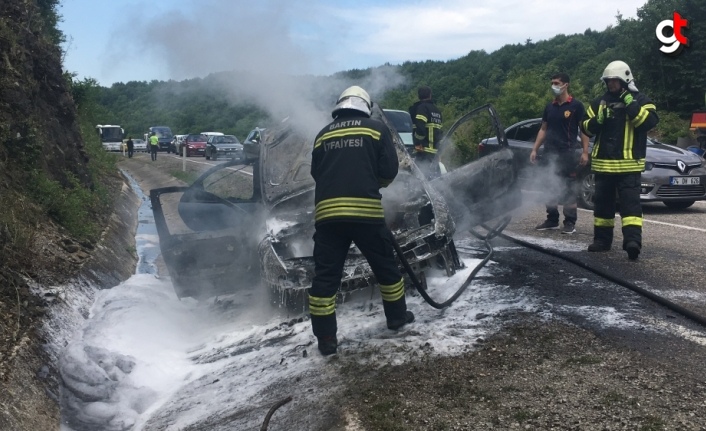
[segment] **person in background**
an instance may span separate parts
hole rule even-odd
[[[390,131],[381,121],[370,118],[372,103],[367,92],[359,86],[352,86],[342,92],[332,112],[333,122],[322,129],[316,136],[312,153],[311,174],[315,181],[315,220],[314,251],[315,273],[309,295],[309,307],[313,332],[318,341],[318,349],[324,356],[336,353],[338,344],[337,337],[336,301],[346,258],[352,242],[357,246],[368,262],[379,284],[388,329],[396,330],[413,321],[415,316],[406,308],[404,282],[395,257],[392,234],[385,223],[380,188],[388,186],[397,175],[399,164]]]
[[[413,122],[413,142],[415,150],[414,156],[415,162],[422,172],[429,178],[434,178],[440,175],[440,168],[438,164],[437,155],[439,149],[439,145],[443,136],[442,127],[442,115],[440,111],[433,102],[431,88],[427,86],[422,86],[418,88],[418,96],[419,100],[408,109]]]
[[[131,137],[130,135],[126,143],[127,148],[127,152],[128,158],[132,158],[134,150],[134,143]]]
[[[585,113],[584,105],[569,94],[570,77],[564,73],[557,73],[551,77],[552,102],[547,104],[543,113],[541,126],[530,155],[530,163],[537,164],[537,152],[543,144],[545,148],[542,164],[552,171],[552,182],[556,183],[556,194],[546,205],[547,218],[544,222],[536,226],[536,230],[559,229],[559,216],[558,205],[562,204],[564,219],[562,234],[574,234],[577,220],[577,168],[588,163],[589,138],[582,132],[580,137],[582,150],[580,158],[576,160],[577,136],[580,132],[580,125]]]
[[[157,157],[157,153],[159,146],[159,142],[158,137],[157,137],[155,132],[152,132],[149,138],[149,139],[151,158],[152,161],[156,161]]]
[[[585,132],[590,136],[595,136],[595,142],[591,153],[592,163],[591,169],[595,176],[594,223],[593,243],[588,246],[588,252],[603,252],[611,249],[613,238],[616,203],[616,192],[620,203],[623,239],[623,249],[627,252],[629,260],[636,260],[641,252],[642,246],[642,210],[640,198],[641,172],[645,170],[647,132],[658,124],[659,120],[654,103],[637,89],[634,77],[628,65],[622,61],[613,61],[606,66],[601,77],[607,88],[606,93],[595,99],[587,109],[582,126]]]

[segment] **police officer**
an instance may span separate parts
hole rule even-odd
[[[309,306],[313,332],[318,341],[318,348],[323,355],[335,354],[337,347],[336,295],[340,285],[344,264],[352,241],[366,258],[379,284],[388,328],[395,330],[414,320],[414,315],[406,309],[403,279],[394,254],[392,234],[385,224],[380,189],[393,181],[398,171],[398,160],[389,129],[381,122],[370,118],[372,105],[369,94],[359,86],[352,86],[342,92],[332,112],[333,122],[322,129],[316,137],[312,154],[311,174],[315,181],[315,223],[314,248],[315,274],[309,294]]]
[[[408,109],[413,122],[413,141],[415,149],[415,162],[420,169],[430,178],[436,177],[441,174],[438,163],[434,163],[439,149],[439,145],[443,136],[442,127],[442,116],[440,111],[432,101],[432,92],[430,87],[426,86],[422,86],[418,88],[418,96],[419,100]]]
[[[616,204],[616,190],[619,198],[623,238],[623,247],[631,261],[637,259],[642,249],[642,211],[640,201],[640,178],[645,166],[647,132],[658,124],[659,120],[654,103],[644,94],[639,93],[634,81],[634,77],[628,65],[621,61],[613,61],[607,65],[601,77],[607,87],[607,92],[593,101],[587,110],[582,126],[587,134],[596,137],[591,156],[592,160],[592,171],[595,175],[594,239],[588,248],[588,252],[600,252],[610,250],[612,245]]]
[[[151,132],[151,137],[150,135],[149,139],[151,158],[152,161],[156,161],[157,157],[157,153],[159,146],[159,142],[158,137],[157,137],[155,132]]]

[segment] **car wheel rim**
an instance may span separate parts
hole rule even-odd
[[[593,205],[595,192],[595,178],[594,174],[588,174],[583,178],[582,183],[581,191],[583,202]]]

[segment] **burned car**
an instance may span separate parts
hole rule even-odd
[[[312,142],[315,135],[298,132],[286,120],[279,127],[269,128],[262,134],[259,160],[253,165],[251,189],[244,193],[237,191],[249,177],[233,161],[210,168],[191,187],[171,187],[152,190],[150,195],[160,240],[160,247],[178,295],[201,298],[233,292],[259,282],[272,292],[273,299],[286,304],[302,304],[314,275],[313,245],[314,221],[314,181],[310,174]],[[403,257],[416,274],[440,266],[451,277],[462,265],[452,239],[458,225],[474,226],[518,207],[521,201],[512,152],[506,150],[456,168],[430,182],[425,177],[411,159],[402,140],[381,109],[375,105],[372,116],[382,121],[390,128],[400,164],[399,173],[391,185],[382,190],[385,219],[403,253]],[[364,257],[356,247],[352,246],[347,257],[340,292],[345,293],[376,284],[375,278]],[[461,118],[461,123],[481,113],[488,113],[499,141],[505,142],[503,130],[492,106],[486,105]],[[188,229],[181,232],[166,221]],[[174,209],[165,212],[165,204],[169,204]]]

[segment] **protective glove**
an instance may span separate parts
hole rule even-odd
[[[633,96],[629,91],[625,90],[620,94],[620,97],[623,102],[626,106],[633,102],[634,101],[634,97]]]
[[[606,111],[607,109],[605,100],[601,100],[596,118],[597,123],[601,125],[603,124],[606,116]]]

